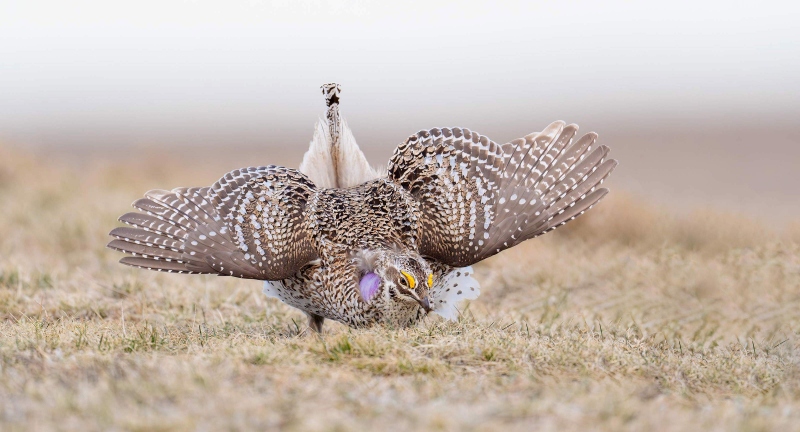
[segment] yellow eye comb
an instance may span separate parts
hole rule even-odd
[[[416,285],[416,281],[414,277],[411,274],[401,270],[401,274],[405,277],[408,282],[411,289],[415,289]]]

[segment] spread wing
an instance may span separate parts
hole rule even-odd
[[[180,188],[169,191],[156,190],[148,192],[132,205],[140,211],[122,215],[119,220],[131,226],[113,229],[110,235],[116,238],[107,247],[133,255],[121,259],[121,263],[147,269],[181,273],[204,273],[267,280],[279,280],[291,276],[307,263],[316,258],[307,217],[307,205],[315,194],[315,186],[306,176],[295,170],[277,166],[238,169],[227,174],[212,186],[203,188]]]
[[[573,142],[578,128],[559,121],[551,124],[542,132],[499,145],[485,137],[466,129],[434,129],[413,135],[397,148],[389,164],[388,177],[407,190],[419,201],[421,210],[418,243],[420,253],[453,267],[464,267],[480,261],[526,240],[550,231],[582,214],[607,194],[608,190],[598,187],[618,163],[607,157],[609,149],[603,145],[593,149],[597,134],[590,133]]]

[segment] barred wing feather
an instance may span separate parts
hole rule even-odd
[[[618,163],[607,157],[609,149],[604,146],[593,148],[598,135],[590,133],[573,142],[578,128],[559,121],[551,124],[540,133],[532,134],[501,146],[469,129],[447,128],[418,132],[399,146],[389,163],[389,178],[410,192],[420,203],[422,216],[418,235],[419,253],[451,266],[464,268],[522,242],[552,230],[582,214],[600,200],[609,190],[598,187]]]
[[[147,269],[180,273],[204,273],[267,280],[279,280],[290,276],[317,256],[309,236],[306,206],[315,194],[315,186],[307,177],[295,170],[281,167],[270,166],[236,170],[227,174],[211,187],[197,188],[178,188],[171,191],[156,190],[148,192],[133,204],[139,212],[126,213],[118,220],[131,226],[116,228],[109,234],[115,238],[107,246],[133,256],[121,258],[121,263]]]

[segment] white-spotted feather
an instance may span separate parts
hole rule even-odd
[[[591,133],[573,143],[578,127],[556,120],[539,133],[531,134],[501,146],[469,129],[445,128],[417,132],[399,146],[390,161],[388,173],[390,179],[411,193],[420,205],[419,252],[449,266],[460,267],[471,265],[527,240],[550,231],[582,214],[606,194],[607,189],[597,188],[616,166],[617,162],[607,158],[609,148],[601,146],[590,152],[597,134]]]
[[[457,320],[460,313],[459,305],[462,301],[476,299],[480,294],[480,286],[477,280],[472,277],[474,273],[472,267],[455,268],[441,277],[434,285],[429,294],[431,301],[433,312],[449,320]]]

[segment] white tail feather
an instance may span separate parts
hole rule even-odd
[[[336,173],[333,162],[333,157],[331,153],[331,145],[326,121],[321,119],[316,123],[314,134],[309,149],[305,154],[299,167],[299,171],[306,175],[320,188],[333,188],[337,187]]]
[[[386,175],[385,167],[382,173],[371,167],[362,151],[360,149],[346,121],[342,117],[340,128],[341,131],[338,155],[338,165],[340,168],[338,179],[339,187],[343,188],[355,186]]]
[[[386,175],[385,169],[382,172],[371,167],[363,153],[360,149],[346,121],[342,118],[340,124],[340,141],[338,146],[333,147],[330,138],[327,121],[321,118],[317,123],[314,134],[309,147],[299,167],[299,171],[307,175],[317,186],[327,188],[345,188],[355,186]]]
[[[318,121],[315,128],[315,132],[309,147],[298,170],[307,175],[318,187],[329,188],[346,188],[356,186],[366,182],[386,175],[386,171],[380,172],[372,168],[363,153],[359,148],[354,137],[345,120],[339,113],[339,94],[341,89],[336,83],[330,83],[322,86],[328,108],[326,118]]]

